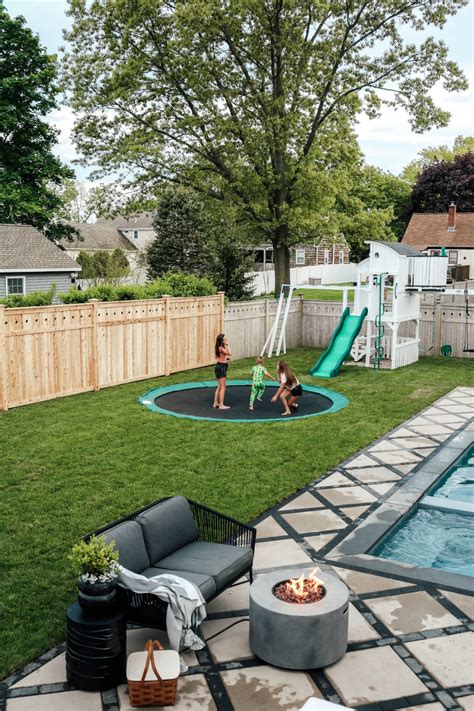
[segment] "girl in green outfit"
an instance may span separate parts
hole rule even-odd
[[[264,379],[266,377],[275,380],[267,371],[264,366],[264,359],[261,357],[257,357],[256,364],[252,369],[252,384],[250,397],[249,410],[253,411],[255,398],[261,401],[265,390]]]

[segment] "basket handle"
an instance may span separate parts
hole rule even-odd
[[[159,651],[164,649],[158,640],[147,640],[145,647],[145,651],[147,651],[147,656],[143,673],[140,681],[140,685],[144,683],[147,675],[150,664],[155,675],[158,681],[162,681],[162,680],[156,667],[154,659],[154,652],[155,646]]]

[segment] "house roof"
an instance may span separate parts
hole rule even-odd
[[[63,242],[65,249],[77,249],[86,251],[99,250],[111,250],[119,248],[125,251],[137,251],[136,246],[125,237],[113,224],[106,222],[98,222],[93,224],[83,223],[71,223],[79,232],[83,240],[76,238],[71,242]]]
[[[81,271],[79,265],[61,249],[32,226],[20,224],[0,224],[0,271],[9,271],[14,270],[19,271],[45,271],[49,270],[71,272]]]
[[[431,247],[437,247],[474,248],[474,212],[464,213],[457,212],[455,224],[456,228],[454,232],[448,232],[447,227],[448,213],[413,213],[402,240],[402,244],[414,246],[421,250]]]
[[[154,212],[141,212],[125,217],[120,215],[113,218],[100,218],[97,223],[104,224],[110,224],[121,230],[152,229],[153,229]]]
[[[419,250],[412,247],[406,244],[402,244],[397,242],[387,241],[374,241],[370,240],[369,243],[380,244],[388,247],[397,253],[403,256],[423,256]]]

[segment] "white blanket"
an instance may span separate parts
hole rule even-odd
[[[207,615],[204,599],[199,589],[192,583],[178,576],[167,574],[159,575],[149,578],[131,571],[121,566],[118,577],[118,583],[136,593],[142,594],[146,593],[153,594],[168,604],[166,615],[166,624],[170,647],[178,652],[184,649],[198,650],[203,648],[205,644],[195,632]],[[181,659],[181,671],[186,671],[187,667]]]

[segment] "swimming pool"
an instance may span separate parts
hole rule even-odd
[[[414,510],[390,531],[383,538],[369,553],[382,558],[396,560],[426,568],[437,568],[474,577],[474,565],[472,553],[474,545],[474,447],[472,444],[426,493]]]

